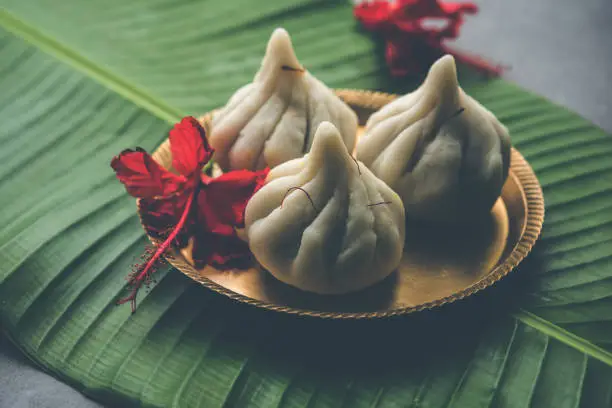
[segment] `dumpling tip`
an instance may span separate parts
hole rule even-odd
[[[268,43],[265,59],[271,58],[273,62],[284,68],[285,67],[292,68],[289,70],[301,71],[303,69],[296,56],[293,47],[291,39],[287,31],[283,28],[276,28],[272,34]]]
[[[339,130],[331,122],[327,121],[322,121],[319,125],[314,136],[313,147],[314,150],[315,146],[329,147],[334,147],[341,148],[346,151],[346,147],[343,142]]]
[[[352,159],[342,138],[339,131],[331,122],[323,121],[319,125],[314,135],[311,150],[311,156],[313,159],[316,157],[322,158],[325,157],[327,161],[333,157],[342,160]]]
[[[432,65],[428,73],[428,77],[434,77],[455,78],[455,80],[457,76],[456,65],[455,60],[453,56],[448,54],[435,61]]]
[[[271,40],[276,38],[288,40],[290,41],[290,37],[286,29],[285,29],[281,27],[277,27],[273,32],[271,36]]]
[[[440,58],[432,64],[424,84],[437,93],[444,95],[443,99],[451,97],[456,94],[459,86],[455,61],[454,56],[447,54]]]

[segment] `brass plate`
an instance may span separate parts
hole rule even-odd
[[[318,295],[301,291],[278,281],[256,264],[246,270],[219,271],[211,267],[198,270],[191,265],[189,248],[168,253],[166,257],[171,264],[186,275],[208,288],[244,303],[280,312],[324,318],[347,319],[378,318],[401,315],[432,308],[467,297],[493,284],[511,271],[527,256],[540,234],[544,216],[544,201],[539,183],[530,166],[517,150],[513,149],[509,176],[501,195],[490,213],[476,224],[450,229],[412,222],[407,224],[405,253],[398,269],[383,281],[364,290],[344,295]],[[362,125],[370,114],[397,96],[367,91],[339,90],[337,92],[358,114]],[[166,140],[153,155],[163,165],[171,169],[171,154]]]

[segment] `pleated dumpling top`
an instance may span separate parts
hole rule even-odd
[[[405,231],[404,208],[398,195],[362,164],[354,160],[349,154],[338,129],[330,123],[324,122],[318,127],[310,153],[304,157],[287,162],[272,170],[265,184],[251,199],[246,208],[246,233],[251,251],[262,266],[281,281],[301,289],[322,294],[337,294],[359,290],[383,279],[395,270],[402,257]]]
[[[452,56],[446,55],[433,64],[423,84],[415,91],[393,101],[371,116],[357,147],[357,158],[367,165],[375,175],[384,181],[399,194],[403,201],[408,216],[444,222],[460,221],[489,211],[499,196],[509,171],[511,146],[508,131],[493,114],[462,90],[458,83],[455,62]]]
[[[253,81],[237,91],[220,111],[213,115],[210,140],[212,146],[216,151],[214,158],[223,170],[272,168],[291,159],[301,157],[310,150],[314,133],[322,121],[329,121],[337,127],[348,150],[353,151],[356,137],[357,115],[332,91],[303,68],[296,56],[288,33],[280,28],[274,31],[268,43],[266,52],[260,68]]]

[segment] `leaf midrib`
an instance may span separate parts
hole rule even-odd
[[[178,122],[184,115],[182,111],[167,104],[157,96],[153,95],[93,62],[72,49],[47,35],[3,9],[0,9],[0,26],[41,50],[81,72],[90,78],[96,81],[159,118],[171,124]]]
[[[88,59],[74,50],[23,21],[5,10],[0,9],[0,26],[20,38],[94,80],[157,117],[171,124],[179,121],[185,115],[182,111],[165,103],[162,99],[144,90]],[[583,353],[612,367],[612,353],[526,310],[522,309],[512,316],[523,323]]]
[[[554,324],[526,310],[522,309],[513,315],[513,317],[525,324],[583,353],[608,365],[612,366],[612,353]]]

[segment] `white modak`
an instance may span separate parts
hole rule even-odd
[[[264,186],[250,199],[246,208],[246,233],[251,251],[262,266],[280,281],[304,290],[321,294],[339,294],[363,289],[385,278],[397,268],[402,257],[405,232],[404,208],[399,196],[364,165],[351,156],[337,128],[329,122],[322,122],[317,130],[310,153],[303,157],[286,162],[271,171]]]
[[[511,146],[508,131],[492,114],[459,87],[454,57],[446,55],[433,64],[423,84],[415,91],[397,99],[385,106],[369,118],[365,131],[357,146],[357,158],[370,168],[375,175],[384,181],[401,196],[408,216],[432,221],[453,222],[488,213],[499,196],[509,171]]]
[[[328,121],[334,124],[339,130],[345,145],[352,152],[354,148],[357,128],[357,115],[327,87],[303,68],[296,56],[288,33],[280,28],[274,31],[268,43],[266,52],[259,70],[252,82],[236,91],[225,106],[217,113],[213,114],[210,139],[211,146],[216,150],[214,159],[224,171],[241,169],[258,170],[267,167],[273,168],[289,160],[300,157],[309,151],[312,144],[314,132],[323,121]]]

